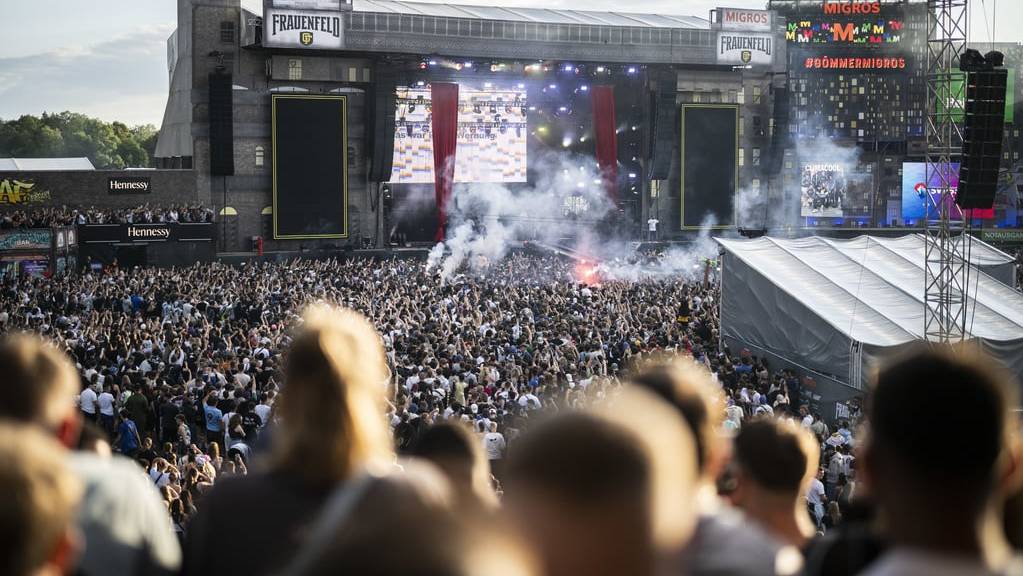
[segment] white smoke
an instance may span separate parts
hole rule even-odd
[[[761,177],[759,188],[749,185],[737,190],[734,200],[737,228],[767,229],[776,233],[780,230],[795,225],[802,226],[802,220],[800,215],[802,198],[801,179],[802,167],[807,164],[828,164],[840,167],[850,187],[872,185],[874,174],[861,161],[862,150],[855,146],[842,146],[825,136],[794,138],[793,153],[785,158],[793,164],[783,167],[781,172],[774,178],[774,190],[770,189],[771,182],[768,176]],[[785,175],[790,175],[791,179],[786,182]],[[820,133],[811,129],[810,133]]]
[[[456,184],[447,206],[448,220],[448,237],[432,249],[428,259],[428,270],[437,270],[445,281],[464,266],[477,271],[504,257],[515,240],[526,239],[554,245],[564,238],[582,238],[615,208],[608,198],[595,159],[561,153],[543,153],[533,164],[537,176],[533,185],[514,189],[501,184],[491,183]]]
[[[702,280],[708,262],[716,260],[719,252],[718,246],[712,235],[717,222],[713,215],[708,214],[701,223],[701,227],[698,236],[691,243],[671,245],[659,254],[651,258],[645,258],[635,252],[629,256],[615,256],[605,260],[598,266],[599,277],[603,279],[635,282],[647,279],[684,279],[688,281]]]

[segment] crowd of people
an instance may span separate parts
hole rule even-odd
[[[1017,382],[978,359],[932,351],[909,355],[880,372],[867,419],[855,402],[837,422],[822,418],[799,376],[748,353],[719,348],[716,284],[672,279],[580,283],[571,264],[558,258],[514,255],[477,272],[443,279],[419,260],[337,259],[119,270],[55,278],[0,280],[0,373],[5,374],[0,406],[0,486],[29,495],[1,508],[3,574],[35,574],[43,566],[85,574],[553,574],[817,574],[1016,573],[1020,533],[1014,525],[1021,475],[1018,422],[1013,420]]]
[[[8,211],[0,213],[0,229],[23,229],[92,224],[122,224],[181,223],[208,223],[214,221],[214,210],[199,204],[186,204],[166,206],[154,206],[144,204],[132,208],[102,209],[91,207],[84,209],[74,209],[67,206]]]

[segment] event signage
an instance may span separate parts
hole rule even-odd
[[[127,239],[135,241],[151,241],[149,240],[161,241],[170,239],[171,235],[170,228],[166,225],[128,225],[126,231]]]
[[[52,235],[50,229],[28,229],[26,230],[12,230],[0,232],[0,251],[19,250],[47,250],[50,248]]]
[[[211,242],[215,237],[215,223],[157,223],[155,224],[86,224],[77,227],[77,237],[68,235],[66,240],[69,247],[79,243],[79,245],[129,243],[136,244],[158,242]]]
[[[772,29],[772,15],[770,11],[756,10],[750,10],[730,8],[718,8],[718,23],[722,30],[753,32],[770,32]]]
[[[344,45],[342,14],[338,12],[301,10],[285,10],[269,8],[264,19],[264,45],[269,47],[317,49],[341,49]]]
[[[152,192],[151,179],[148,177],[139,177],[133,176],[131,177],[112,177],[108,178],[108,193],[117,195],[132,194],[148,194]]]
[[[30,180],[19,180],[14,178],[0,180],[0,205],[7,204],[31,204],[45,202],[51,199],[51,192],[40,190],[36,188],[36,183]]]
[[[823,7],[823,13],[831,15],[864,15],[879,14],[881,11],[881,5],[880,1],[874,0],[825,0]]]
[[[768,33],[719,32],[717,38],[717,62],[721,64],[772,64],[774,55],[774,37]]]
[[[949,114],[953,122],[964,122],[964,109],[966,97],[966,84],[965,73],[953,73],[950,81],[948,90],[944,97],[936,96],[935,103],[939,117],[944,114]],[[1006,80],[1006,100],[1004,116],[1005,123],[1010,124],[1014,122],[1016,71],[1008,68]]]
[[[815,56],[805,58],[803,62],[803,68],[809,70],[858,70],[881,71],[891,71],[904,70],[907,64],[905,57],[841,57]]]

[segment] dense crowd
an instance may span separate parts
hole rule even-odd
[[[47,455],[45,476],[34,465],[0,466],[0,484],[46,482],[50,492],[48,540],[79,551],[62,557],[40,549],[26,566],[75,561],[79,574],[323,574],[340,572],[385,574],[743,574],[822,573],[920,573],[934,558],[894,556],[900,545],[947,552],[955,531],[974,526],[996,542],[951,549],[995,573],[1011,573],[1000,507],[1019,483],[991,483],[1010,448],[1012,395],[1007,378],[965,359],[937,354],[907,358],[880,376],[870,423],[854,401],[839,420],[822,419],[800,377],[744,350],[719,349],[717,285],[673,279],[581,283],[569,262],[516,254],[479,272],[443,279],[416,260],[340,259],[120,270],[48,279],[4,279],[0,285],[0,331],[39,333],[56,347],[17,337],[0,345],[0,372],[6,375],[0,419],[34,422],[76,452],[68,458]],[[60,453],[27,431],[13,428],[0,434],[25,442],[0,441],[0,462],[17,463],[25,450]],[[874,510],[911,516],[882,533],[864,529]],[[941,510],[960,524],[940,521],[931,498],[942,494]],[[60,523],[77,525],[84,542],[65,536]],[[0,544],[4,557],[28,536]],[[8,562],[4,574],[34,573]],[[871,430],[865,445],[856,429],[861,423]],[[862,461],[875,468],[864,478]]]
[[[93,224],[133,224],[178,222],[183,223],[204,223],[213,222],[214,216],[213,210],[200,204],[188,204],[165,206],[153,206],[146,204],[131,208],[101,209],[93,207],[85,209],[73,209],[66,206],[25,210],[17,210],[0,213],[0,229],[49,228],[47,227]]]

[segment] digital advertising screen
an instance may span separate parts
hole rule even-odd
[[[273,226],[274,239],[344,238],[348,236],[347,207],[348,188],[347,141],[347,97],[341,96],[286,95],[275,94],[272,96]]]
[[[459,84],[458,132],[455,167],[455,182],[466,183],[481,182],[502,183],[523,182],[527,181],[527,123],[526,88],[515,87]],[[408,184],[432,184],[434,180],[434,163],[432,137],[432,107],[430,85],[397,88],[396,100],[395,133],[391,183]]]
[[[805,217],[837,218],[846,216],[849,185],[844,165],[835,163],[809,163],[802,166],[800,183],[801,197],[801,207],[800,216]]]
[[[734,205],[737,181],[738,159],[738,107],[733,105],[687,104],[682,106],[681,123],[682,142],[681,149],[682,172],[681,229],[699,229],[709,222],[708,218],[713,218],[714,227],[732,226],[735,222]]]
[[[926,172],[926,164],[922,162],[904,162],[903,166],[902,181],[902,220],[905,225],[913,225],[927,218],[928,212],[928,206],[932,203],[936,205],[940,198],[941,190],[941,177],[937,171],[933,172],[928,180]],[[961,210],[954,203],[954,198],[957,191],[959,179],[959,163],[952,163],[949,168],[950,172],[947,179],[952,189],[952,194],[948,201],[951,218],[961,220],[963,215]],[[995,218],[994,209],[977,209],[966,211],[969,217],[981,219]]]

